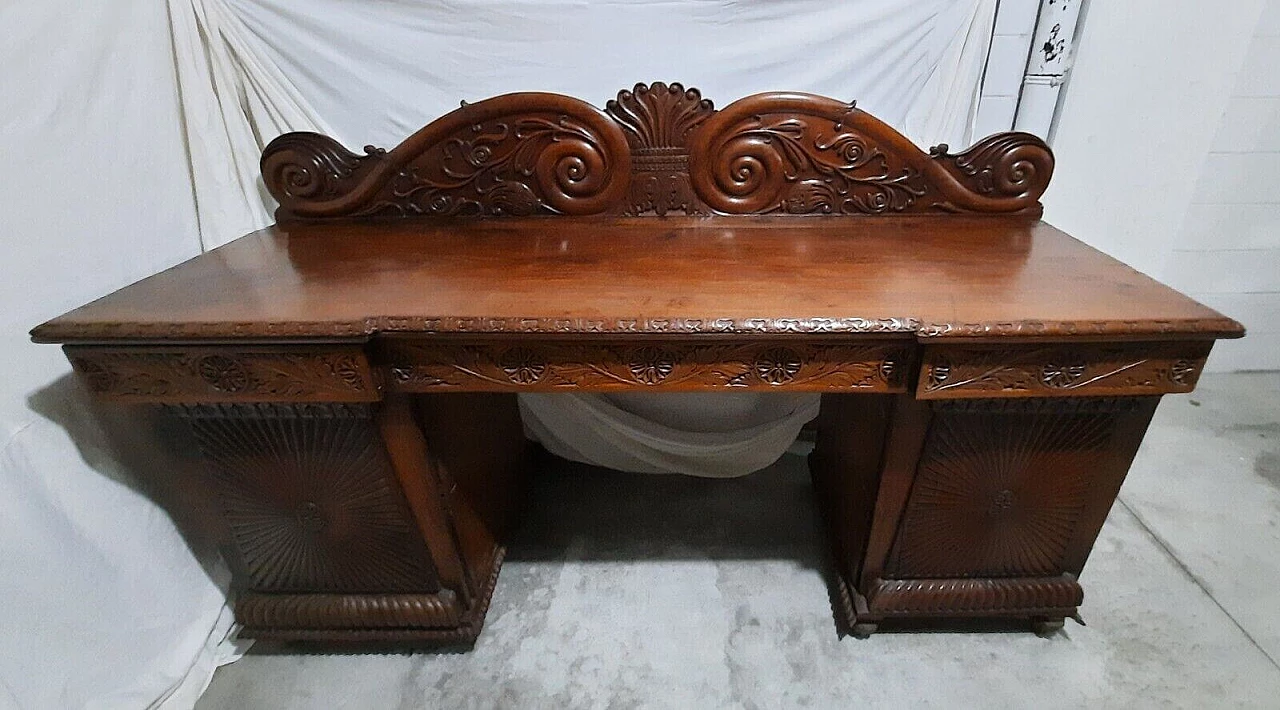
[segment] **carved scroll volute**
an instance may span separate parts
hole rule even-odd
[[[379,214],[516,214],[549,213],[580,215],[601,213],[620,202],[626,193],[631,161],[626,138],[621,128],[601,111],[577,99],[548,93],[517,93],[468,104],[431,123],[387,153],[368,147],[365,156],[356,156],[328,137],[307,133],[288,133],[272,141],[264,151],[261,165],[266,186],[282,207],[277,217],[319,218]]]
[[[695,191],[712,209],[724,213],[871,213],[956,211],[977,212],[1015,212],[1039,210],[1037,200],[1047,186],[1053,163],[1051,151],[1036,137],[1025,134],[997,134],[958,155],[947,154],[943,145],[930,156],[884,123],[849,104],[814,95],[794,93],[767,93],[744,98],[725,107],[695,130],[690,140],[690,174]]]
[[[357,204],[362,193],[368,192],[372,180],[385,173],[386,156],[385,151],[366,145],[364,157],[353,153],[329,136],[308,132],[295,132],[280,135],[267,146],[261,159],[261,169],[265,184],[284,213],[311,216],[324,216],[349,212],[351,204]]]
[[[1054,158],[1051,149],[1038,137],[1028,133],[1009,132],[990,135],[959,154],[949,154],[945,144],[931,148],[930,155],[963,189],[951,189],[951,203],[960,210],[987,212],[1008,212],[1037,207],[1039,199],[1047,188],[1053,172]]]

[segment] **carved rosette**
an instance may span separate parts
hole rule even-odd
[[[1157,344],[1102,344],[1086,346],[1050,346],[1015,348],[969,347],[929,347],[926,352],[916,395],[922,399],[1057,396],[1070,395],[1153,395],[1192,391],[1211,345],[1207,340]]]
[[[942,144],[926,154],[896,131],[850,104],[804,93],[765,93],[735,101],[719,112],[695,89],[658,82],[618,93],[603,112],[577,99],[546,93],[511,94],[467,105],[431,123],[389,152],[366,146],[364,156],[349,151],[332,139],[313,133],[290,133],[273,140],[262,153],[265,186],[280,203],[279,218],[305,219],[367,215],[488,216],[686,213],[878,214],[947,211],[995,213],[1035,211],[1052,174],[1053,156],[1042,140],[1025,133],[996,134],[955,155]]]
[[[869,345],[748,343],[697,343],[681,342],[646,343],[566,341],[536,343],[514,347],[495,342],[467,343],[397,339],[383,344],[383,358],[388,364],[391,385],[405,391],[569,391],[582,388],[600,391],[635,389],[641,387],[672,391],[718,388],[769,390],[830,391],[864,390],[886,392],[906,391],[903,373],[908,370],[908,349],[901,344],[883,343]]]
[[[361,349],[300,346],[285,351],[251,347],[201,348],[65,346],[73,368],[94,395],[106,399],[140,402],[218,402],[323,401],[344,402],[373,401],[380,398],[367,361]]]

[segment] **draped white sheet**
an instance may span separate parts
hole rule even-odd
[[[0,23],[10,35],[1,46],[3,149],[10,176],[0,196],[6,259],[0,259],[0,365],[0,574],[0,708],[190,707],[217,663],[236,657],[226,640],[225,573],[214,559],[197,559],[170,519],[119,459],[151,449],[144,440],[120,450],[106,443],[56,348],[28,344],[25,331],[36,323],[269,222],[270,211],[257,176],[257,155],[266,141],[285,130],[322,130],[351,145],[392,145],[464,99],[535,89],[563,92],[600,104],[633,81],[682,81],[720,104],[760,90],[790,89],[852,99],[921,143],[967,143],[996,0],[488,0],[372,3],[335,0],[170,0],[168,8],[149,0],[121,0],[105,5],[45,0],[0,3]],[[561,412],[530,415],[530,427],[561,452],[628,468],[722,475],[757,467],[779,451],[813,410],[813,399],[677,399],[664,401],[623,398],[557,400]],[[576,421],[596,438],[576,440],[557,423]]]

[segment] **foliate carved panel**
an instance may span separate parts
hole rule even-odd
[[[239,346],[225,347],[139,347],[135,348],[76,346],[65,346],[65,351],[75,371],[95,395],[106,399],[137,402],[216,402],[321,401],[350,402],[378,400],[379,394],[366,358],[359,347],[299,346],[285,350]]]
[[[389,152],[370,146],[356,155],[325,135],[291,132],[272,141],[263,152],[262,168],[265,184],[281,206],[279,218],[315,218],[372,215],[669,214],[732,213],[830,214],[929,212],[1036,212],[1053,169],[1053,155],[1040,139],[1025,133],[996,134],[955,155],[944,144],[925,153],[893,129],[848,103],[809,94],[765,93],[738,100],[719,111],[695,89],[659,82],[620,92],[603,113],[578,99],[543,93],[510,94],[467,105],[431,123]]]
[[[409,391],[545,391],[582,390],[603,391],[643,388],[658,390],[716,389],[837,391],[862,390],[885,392],[905,391],[910,349],[901,343],[854,345],[837,343],[721,342],[692,343],[645,340],[605,342],[559,341],[522,344],[514,341],[498,342],[415,341],[408,338],[386,341],[382,357],[389,369],[389,385]]]
[[[916,395],[921,399],[1066,396],[1079,395],[1146,395],[1188,392],[1194,388],[1212,344],[1206,340],[1168,343],[1058,345],[1020,348],[986,347],[931,347],[926,350]]]
[[[272,141],[262,153],[264,184],[281,205],[280,217],[312,217],[378,215],[465,215],[594,214],[604,212],[623,198],[631,161],[622,129],[599,110],[576,99],[552,94],[524,93],[506,95],[464,106],[423,128],[389,153],[371,146],[359,157],[328,137],[312,133],[288,133]]]
[[[430,556],[409,510],[373,422],[369,404],[208,404],[175,406],[174,411],[189,422],[216,483],[222,509],[250,589],[263,592],[326,592],[435,593],[441,591]],[[416,613],[402,602],[385,601],[382,610],[365,611],[382,616]],[[314,604],[296,613],[320,613]]]

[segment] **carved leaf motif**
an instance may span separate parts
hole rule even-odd
[[[687,214],[697,214],[705,211],[695,197],[688,176],[688,134],[715,112],[711,102],[703,99],[696,89],[685,90],[679,83],[668,85],[658,81],[651,86],[637,84],[632,91],[622,91],[606,105],[606,111],[623,129],[632,152],[632,176],[625,213],[631,215],[651,213],[662,216],[672,211],[682,210]]]
[[[1182,385],[1192,384],[1195,377],[1199,369],[1196,363],[1186,359],[1180,359],[1171,366],[1170,373],[1170,379],[1175,383]]]
[[[360,214],[385,213],[451,215],[529,215],[538,212],[559,212],[566,202],[593,195],[608,181],[608,163],[596,136],[584,124],[564,115],[556,117],[526,117],[513,124],[501,120],[473,125],[465,134],[448,139],[436,154],[430,152],[409,167],[400,171],[390,183],[389,194],[366,207]]]
[[[703,199],[716,208],[728,212],[768,212],[778,210],[794,213],[878,213],[907,210],[929,189],[920,172],[874,143],[869,137],[844,127],[840,120],[828,121],[818,117],[789,114],[751,115],[728,127],[711,142],[709,157],[716,194],[702,194]]]

